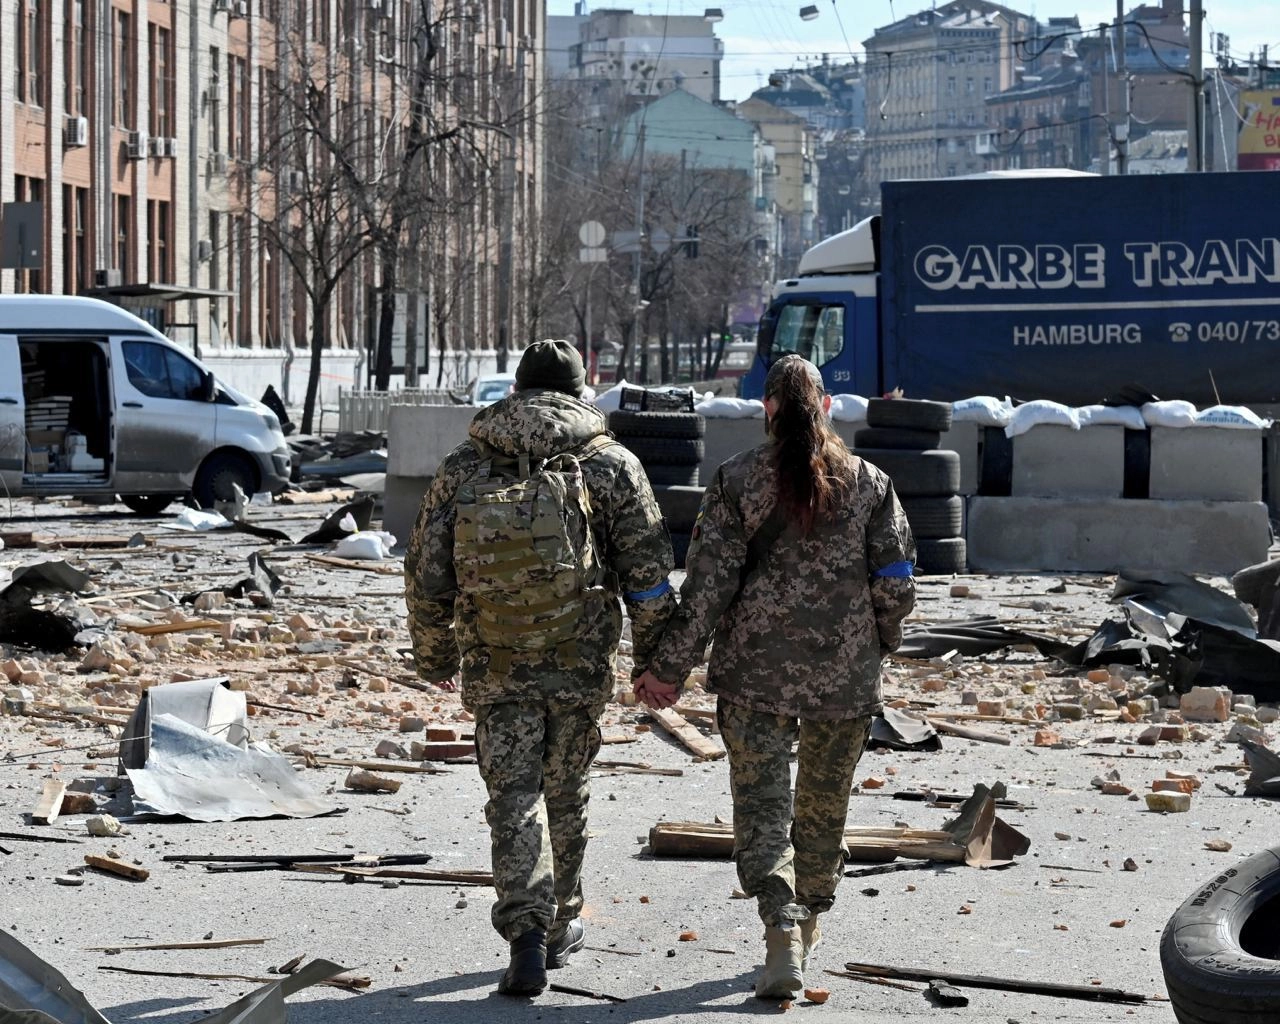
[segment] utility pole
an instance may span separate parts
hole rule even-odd
[[[1111,163],[1112,127],[1110,116],[1110,77],[1108,69],[1109,32],[1110,27],[1104,23],[1099,25],[1103,106],[1104,142],[1100,162],[1101,175],[1109,175]]]
[[[1130,99],[1131,90],[1127,72],[1127,30],[1125,25],[1124,6],[1125,0],[1116,0],[1117,75],[1121,91],[1121,106],[1124,120],[1115,130],[1118,175],[1126,175],[1128,168],[1128,151],[1131,122]]]
[[[647,351],[640,352],[642,346],[640,326],[641,305],[640,294],[642,256],[644,239],[645,159],[645,126],[642,117],[638,132],[637,156],[638,160],[638,182],[636,204],[636,248],[633,259],[633,291],[632,300],[633,310],[631,351],[633,359],[639,357],[641,361],[638,373],[641,384],[648,384],[647,346],[643,346]]]
[[[1203,0],[1190,0],[1190,11],[1189,16],[1191,95],[1188,123],[1188,171],[1199,172],[1204,171],[1203,62],[1202,40],[1203,18]]]

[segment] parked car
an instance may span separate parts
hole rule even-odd
[[[232,500],[236,484],[246,494],[284,489],[290,476],[290,456],[278,418],[266,405],[240,394],[142,320],[118,306],[88,297],[0,296],[0,482],[10,494],[71,495],[118,495],[130,509],[155,515],[175,499],[190,495],[200,507],[211,508],[215,500]]]
[[[508,373],[481,376],[474,381],[469,389],[469,404],[478,407],[485,407],[493,404],[513,392],[515,387],[515,375]]]

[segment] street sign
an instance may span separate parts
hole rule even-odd
[[[579,237],[583,246],[589,249],[594,249],[603,246],[607,235],[606,230],[600,222],[592,220],[583,223],[579,230]]]
[[[580,249],[579,261],[583,263],[600,263],[607,262],[608,256],[608,250],[602,247],[584,247]]]

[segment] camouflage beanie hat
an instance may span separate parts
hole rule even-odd
[[[549,389],[556,390],[578,397],[585,387],[585,369],[580,355],[575,347],[565,340],[546,340],[533,343],[526,348],[515,373],[516,385],[518,390],[537,389]]]

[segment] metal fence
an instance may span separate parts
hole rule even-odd
[[[384,432],[388,429],[389,411],[392,405],[425,406],[446,406],[455,404],[448,390],[432,389],[403,389],[391,391],[376,391],[340,388],[338,406],[339,432],[377,431]]]

